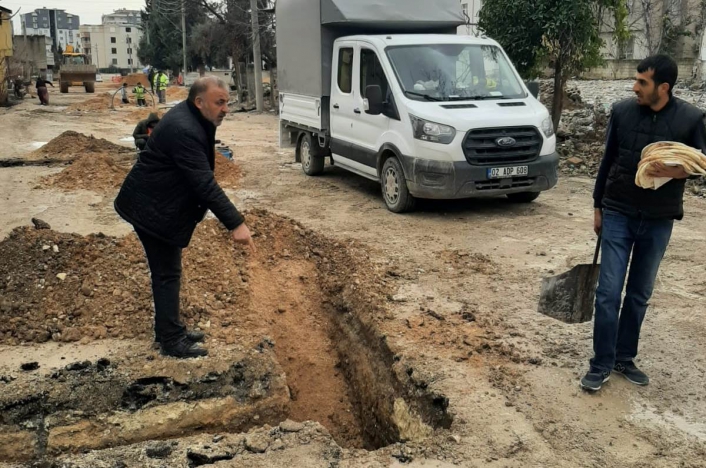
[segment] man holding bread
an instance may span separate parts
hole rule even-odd
[[[678,74],[677,64],[669,56],[657,55],[645,59],[639,64],[633,89],[637,97],[614,104],[607,132],[605,154],[598,173],[593,197],[595,210],[594,231],[602,237],[601,267],[597,292],[593,343],[594,351],[589,370],[579,383],[584,390],[598,391],[614,371],[636,385],[648,385],[649,377],[634,365],[641,327],[661,261],[669,243],[674,221],[682,219],[685,179],[695,173],[694,167],[704,163],[703,154],[706,150],[706,134],[703,111],[673,96],[673,90]],[[671,142],[686,145],[655,145],[646,151],[645,158],[641,160],[643,149],[656,142]],[[662,182],[644,189],[642,179]],[[679,152],[683,158],[670,157],[669,149]],[[627,276],[627,284],[621,310],[621,297]],[[694,164],[675,162],[690,159]]]

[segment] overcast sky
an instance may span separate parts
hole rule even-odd
[[[115,10],[121,8],[138,10],[144,7],[145,3],[144,0],[0,0],[0,5],[11,10],[15,13],[19,10],[20,14],[28,13],[42,7],[66,10],[69,13],[79,16],[80,24],[101,24],[101,15],[113,12]],[[13,22],[16,33],[20,33],[19,16],[16,21],[13,17]]]

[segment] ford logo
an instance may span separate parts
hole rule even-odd
[[[517,142],[514,138],[510,137],[502,137],[495,140],[496,145],[502,147],[508,147],[515,146]]]

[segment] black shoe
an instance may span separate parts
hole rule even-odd
[[[177,341],[162,344],[161,349],[161,353],[164,355],[179,358],[193,358],[207,356],[209,352],[204,348],[203,348],[184,337],[180,337]]]
[[[645,386],[649,384],[649,377],[643,372],[637,368],[635,364],[631,361],[625,361],[621,362],[616,362],[613,370],[617,373],[622,375],[630,382],[636,385]]]
[[[603,384],[609,380],[610,376],[610,372],[602,372],[594,369],[590,369],[588,373],[581,379],[580,383],[580,387],[585,390],[594,392],[600,390]]]
[[[204,341],[206,336],[204,332],[198,331],[186,331],[185,337],[189,340],[194,343],[199,343]],[[161,339],[155,336],[154,345],[157,346],[161,343]]]

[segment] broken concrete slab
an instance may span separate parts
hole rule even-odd
[[[283,372],[270,352],[246,351],[232,347],[219,350],[217,356],[199,360],[180,361],[158,357],[147,351],[122,359],[74,362],[44,375],[22,374],[4,386],[0,401],[0,461],[26,461],[50,455],[116,446],[148,440],[155,440],[181,436],[206,429],[240,431],[267,423],[276,424],[286,418],[289,396]],[[250,396],[254,387],[259,391],[255,402]]]

